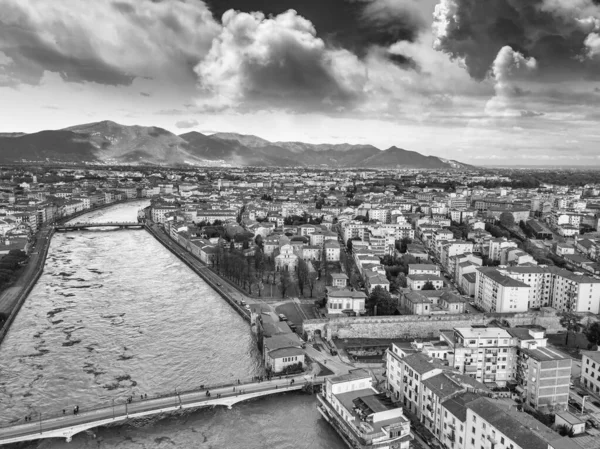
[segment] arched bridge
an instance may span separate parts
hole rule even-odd
[[[81,230],[93,228],[112,227],[123,229],[129,229],[134,228],[139,229],[143,228],[146,224],[139,222],[126,222],[123,221],[119,222],[84,222],[70,223],[59,225],[55,225],[55,231],[66,231]]]
[[[52,414],[41,414],[33,416],[27,422],[23,419],[0,427],[0,445],[18,442],[49,438],[65,438],[69,443],[75,434],[97,427],[113,423],[118,423],[133,419],[161,413],[175,412],[179,410],[213,406],[226,406],[230,408],[236,403],[264,396],[298,390],[312,390],[315,385],[321,385],[324,381],[323,377],[313,378],[310,374],[258,382],[254,381],[200,388],[189,391],[176,391],[171,394],[145,398],[135,397],[131,403],[113,403],[106,406],[89,409],[81,408],[76,416],[71,409]]]

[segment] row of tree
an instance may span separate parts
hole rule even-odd
[[[13,282],[16,276],[16,272],[25,260],[27,260],[27,257],[26,253],[20,250],[10,250],[9,253],[0,259],[0,290]]]

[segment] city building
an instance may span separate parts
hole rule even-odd
[[[350,447],[357,449],[408,449],[413,437],[410,430],[410,421],[404,416],[402,408],[393,404],[387,396],[373,388],[371,375],[367,371],[361,370],[353,370],[349,374],[326,378],[323,392],[318,395],[318,410],[325,419]]]

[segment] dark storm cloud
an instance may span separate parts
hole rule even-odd
[[[395,64],[405,69],[419,70],[419,67],[416,61],[412,58],[401,54],[397,54],[388,52],[386,54],[387,59],[388,59]]]
[[[0,12],[0,50],[13,60],[13,66],[17,71],[21,82],[32,84],[38,83],[45,70],[59,73],[64,80],[78,82],[85,80],[111,85],[128,84],[132,81],[133,77],[120,68],[111,65],[100,59],[94,58],[93,53],[87,42],[79,42],[84,53],[89,54],[89,57],[75,57],[58,50],[55,42],[43,39],[37,31],[36,25],[28,14],[0,1],[0,7],[7,8]],[[62,24],[57,24],[57,33],[63,36],[71,31]]]
[[[527,57],[533,57],[538,61],[539,79],[549,81],[576,76],[587,78],[600,78],[600,62],[586,56],[590,50],[586,47],[586,38],[594,29],[591,23],[586,24],[585,20],[591,20],[587,14],[592,14],[598,2],[589,0],[442,0],[436,8],[434,24],[437,39],[436,48],[445,52],[455,58],[463,58],[471,77],[479,79],[485,78],[499,50],[507,45]]]
[[[296,10],[299,15],[311,21],[318,32],[319,36],[331,45],[347,49],[362,58],[372,46],[388,46],[400,40],[413,41],[421,30],[430,25],[430,18],[425,16],[419,9],[419,0],[252,0],[208,0],[206,1],[216,18],[220,18],[227,10],[232,9],[247,12],[259,11],[268,16],[281,14],[290,9]]]
[[[167,78],[180,83],[186,81],[193,84],[195,80],[193,68],[208,51],[213,38],[219,28],[203,2],[194,0],[166,0],[159,2],[148,0],[97,0],[93,1],[67,0],[40,2],[33,0],[0,0],[0,51],[11,59],[11,77],[21,83],[38,84],[45,71],[58,73],[65,80],[71,82],[91,82],[108,85],[129,85],[136,77]]]

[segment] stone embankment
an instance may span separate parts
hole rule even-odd
[[[382,317],[345,317],[309,320],[304,321],[303,328],[309,337],[319,333],[327,339],[338,338],[396,338],[400,339],[421,338],[434,338],[439,336],[439,330],[452,329],[458,327],[469,327],[473,325],[485,325],[495,320],[506,320],[513,327],[521,325],[537,325],[546,328],[548,333],[554,333],[565,330],[559,323],[560,317],[554,310],[545,310],[537,312],[506,314],[487,313],[474,314],[433,315],[431,316],[409,315]]]
[[[239,304],[239,302],[234,299],[233,295],[220,285],[215,274],[211,272],[205,264],[184,248],[165,234],[159,231],[153,226],[152,222],[148,222],[145,228],[152,236],[197,274],[214,290],[230,304],[239,315],[250,323],[250,312]]]

